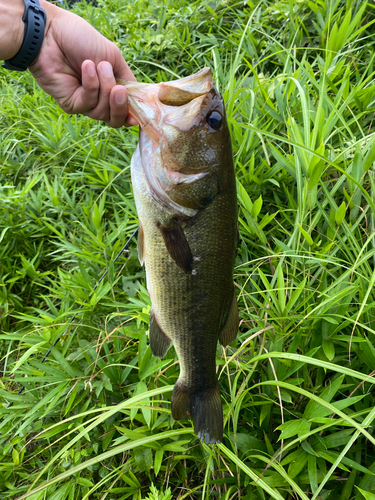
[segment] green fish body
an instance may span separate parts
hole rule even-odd
[[[238,327],[238,309],[233,283],[233,272],[237,241],[237,212],[236,189],[230,136],[226,121],[223,101],[213,84],[210,70],[206,68],[195,75],[165,84],[127,83],[130,111],[141,123],[140,140],[131,164],[133,189],[140,224],[138,250],[141,263],[145,262],[147,285],[152,304],[149,336],[150,346],[154,355],[164,357],[172,341],[180,361],[180,375],[172,394],[172,415],[175,419],[192,418],[196,434],[207,443],[221,442],[223,435],[223,413],[216,371],[216,352],[218,339],[224,346],[236,338]]]

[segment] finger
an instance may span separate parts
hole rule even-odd
[[[120,85],[115,85],[112,89],[109,102],[110,108],[110,118],[107,122],[107,124],[114,128],[119,128],[123,126],[132,126],[138,124],[136,120],[128,114],[127,92],[126,88]]]
[[[97,107],[99,98],[99,80],[95,65],[92,60],[87,60],[82,63],[81,69],[82,75],[82,86],[80,90],[80,95],[75,104],[76,112],[85,113],[92,109]]]
[[[114,69],[115,75],[124,80],[129,81],[136,81],[136,78],[125,61],[123,60],[121,65],[121,69],[119,71],[115,71],[118,69],[115,66]]]
[[[97,104],[95,108],[90,111],[87,115],[94,119],[103,121],[108,122],[110,119],[110,107],[109,102],[111,91],[116,84],[113,72],[112,65],[107,61],[101,61],[97,66],[97,73],[99,77],[99,91]]]
[[[115,76],[123,80],[128,81],[136,81],[136,79],[122,55],[121,51],[116,47],[114,55],[114,62],[111,60],[113,64],[113,69]]]

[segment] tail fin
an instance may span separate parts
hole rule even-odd
[[[194,426],[194,431],[200,439],[208,444],[220,443],[223,438],[223,415],[221,399],[218,382],[215,387],[199,392],[194,392],[183,384],[178,380],[174,388],[172,398],[172,416],[176,421],[183,418],[192,419]]]

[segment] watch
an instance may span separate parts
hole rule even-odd
[[[34,62],[40,51],[43,41],[46,22],[46,12],[40,7],[39,0],[24,0],[25,8],[22,19],[25,23],[24,38],[20,49],[14,57],[8,60],[4,61],[3,67],[10,70],[24,71]]]

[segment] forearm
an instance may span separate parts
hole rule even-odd
[[[23,0],[0,0],[0,60],[10,59],[18,52],[22,44],[24,33],[24,22],[22,21],[22,17],[24,10],[24,4]]]
[[[66,113],[83,113],[95,119],[104,121],[113,127],[135,124],[130,117],[129,122],[126,121],[128,114],[126,89],[121,85],[116,85],[115,76],[124,80],[135,80],[118,47],[103,36],[88,23],[78,16],[45,0],[39,0],[40,6],[45,12],[47,18],[43,42],[36,58],[16,68],[26,69],[26,65],[40,87],[52,96]],[[22,18],[25,7],[24,0],[0,0],[0,59],[6,60],[11,59],[19,52],[24,40],[25,27]]]

